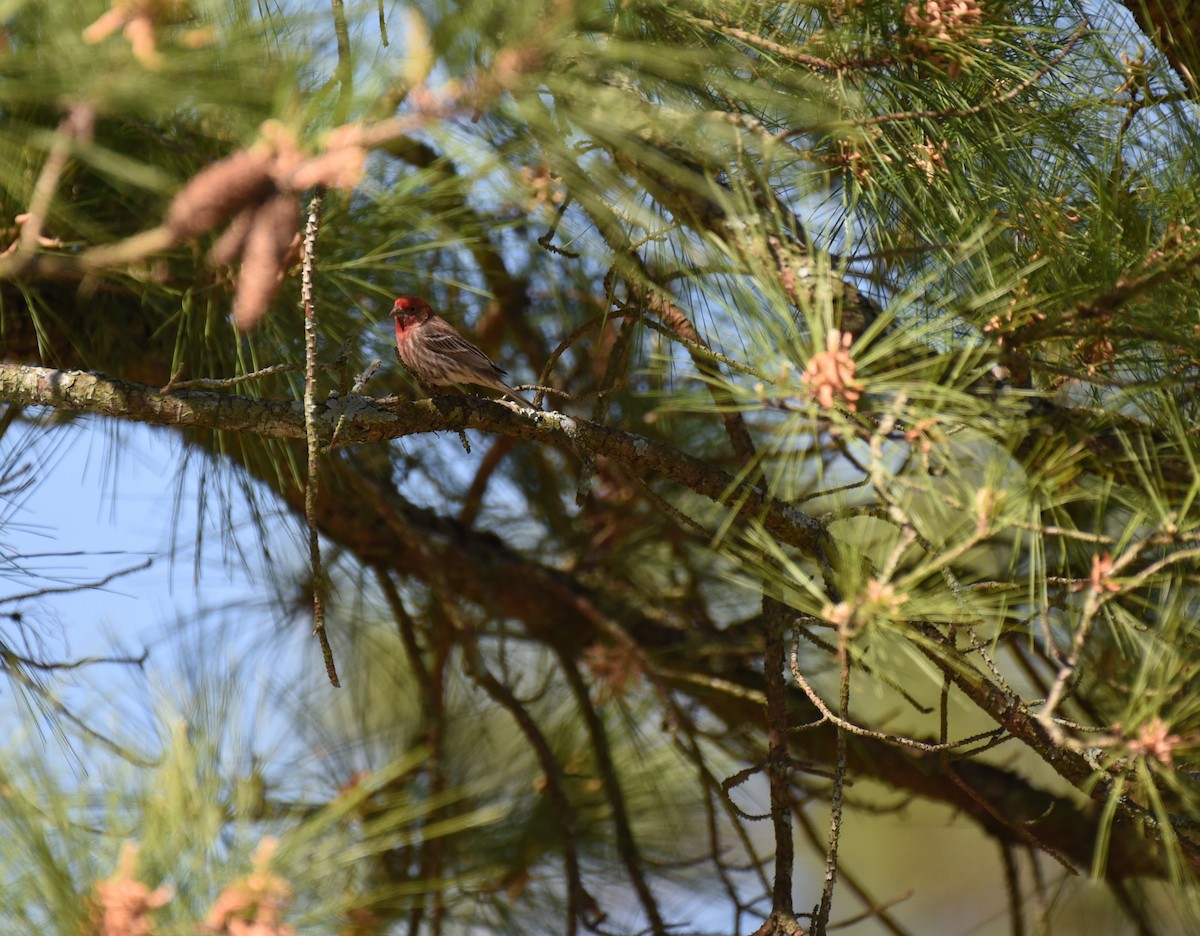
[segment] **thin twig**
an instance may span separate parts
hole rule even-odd
[[[860,914],[838,921],[831,925],[830,929],[841,929],[855,924],[865,919],[873,919],[894,936],[911,936],[888,912],[890,908],[912,898],[914,892],[908,891],[881,904],[870,896],[863,885],[844,869],[839,869],[839,875],[848,887],[854,892],[866,909]],[[817,830],[803,809],[796,808],[793,813],[797,823],[815,850],[822,851]]]
[[[702,355],[763,382],[771,380],[770,376],[717,351],[698,341],[693,341],[660,323],[638,312],[623,310],[610,310],[591,319],[579,326],[556,347],[549,357],[539,377],[537,390],[541,392],[564,393],[546,387],[553,369],[559,358],[585,335],[611,319],[629,319],[637,322],[685,348],[694,355]]]
[[[459,524],[468,529],[473,526],[480,510],[489,482],[505,457],[514,449],[517,442],[509,437],[501,437],[492,444],[484,455],[467,491],[463,498],[463,504],[459,514]]]
[[[352,396],[360,393],[367,383],[375,374],[381,366],[381,360],[373,359],[366,369],[358,375],[348,394]],[[326,450],[328,453],[334,449],[340,433],[349,415],[349,411],[341,413]]]
[[[959,770],[954,762],[944,759],[943,763],[946,776],[981,810],[999,826],[1008,830],[1019,840],[1031,847],[1048,855],[1061,865],[1069,874],[1077,876],[1079,872],[1065,855],[1047,842],[1042,841],[1036,834],[1038,827],[1036,822],[1018,820],[1004,813],[986,796],[975,788]]]
[[[71,107],[55,133],[42,170],[35,182],[28,209],[23,215],[20,233],[15,244],[5,252],[8,256],[0,258],[0,277],[20,273],[33,259],[39,246],[43,243],[42,232],[62,175],[76,140],[90,140],[94,121],[94,110],[90,105],[78,104]]]
[[[577,252],[555,246],[552,242],[564,215],[570,204],[570,198],[568,195],[558,207],[552,225],[545,234],[538,238],[537,243],[550,252],[572,259],[578,259],[581,255]]]
[[[821,714],[822,718],[810,724],[798,726],[796,730],[814,728],[827,722],[837,728],[852,734],[922,751],[934,753],[944,750],[952,750],[981,736],[977,736],[945,744],[932,744],[901,736],[893,735],[865,728],[854,723],[834,713],[802,674],[799,667],[798,636],[794,640],[790,659],[792,676],[798,685]]]
[[[847,772],[847,731],[839,725],[836,737],[835,772],[831,793],[829,834],[827,843],[824,886],[816,916],[813,922],[813,931],[816,936],[826,936],[838,870],[838,861],[845,781]],[[840,677],[839,706],[839,718],[843,723],[848,722],[848,714],[850,691],[850,667],[848,645],[848,623],[839,627],[837,651]]]
[[[778,56],[796,64],[822,71],[836,71],[840,68],[836,62],[807,54],[754,33],[716,21],[683,14],[680,18],[691,24],[718,31],[731,38],[740,40],[746,44]]]
[[[930,714],[936,710],[932,707],[922,704],[902,685],[901,681],[882,669],[874,667],[862,660],[858,660],[857,664],[864,673],[880,680],[899,694],[909,705],[922,714]],[[835,646],[813,634],[803,622],[807,621],[813,624],[819,624],[820,620],[808,615],[800,615],[793,625],[796,631],[815,646],[831,654],[836,655]]]
[[[446,756],[447,730],[447,670],[458,641],[458,635],[467,631],[469,626],[460,620],[455,606],[449,602],[442,602],[433,607],[430,617],[430,656],[428,669],[430,680],[428,693],[421,699],[423,735],[429,752],[422,769],[427,777],[430,801],[437,803],[425,820],[425,833],[421,835],[417,873],[418,879],[428,881],[441,880],[446,868],[446,841],[432,831],[438,824],[452,820],[445,798],[450,786]],[[410,924],[428,912],[430,936],[443,936],[447,909],[445,888],[434,888],[428,905],[419,903],[410,916]]]
[[[558,821],[557,833],[560,837],[567,880],[566,936],[574,936],[578,931],[578,920],[585,917],[585,911],[597,906],[584,889],[580,871],[575,814],[565,789],[563,773],[549,742],[536,721],[509,686],[500,681],[486,666],[472,628],[468,627],[461,631],[464,650],[464,663],[469,674],[482,686],[489,696],[511,715],[534,752],[542,771],[543,792]],[[598,911],[596,923],[604,917],[603,913]]]
[[[61,586],[53,586],[13,595],[0,597],[0,604],[7,604],[36,599],[52,594],[64,594],[101,588],[118,578],[145,570],[153,564],[153,558],[148,558],[142,563],[116,571],[95,581]]]
[[[767,764],[770,808],[776,850],[770,921],[779,929],[794,920],[793,890],[794,842],[791,821],[789,726],[784,671],[784,612],[780,603],[764,595],[762,603],[765,629],[763,658],[768,740]]]
[[[737,817],[742,820],[755,822],[769,819],[771,814],[767,813],[758,814],[747,811],[732,801],[731,791],[758,774],[763,772],[767,765],[765,761],[742,769],[724,779],[720,785],[721,791]]]
[[[632,479],[654,506],[676,522],[680,527],[692,530],[711,542],[714,538],[714,532],[678,508],[655,490],[646,479],[639,475],[629,475]]]
[[[160,389],[160,393],[167,394],[175,390],[188,389],[226,389],[249,381],[285,373],[305,372],[308,365],[281,363],[268,366],[252,372],[227,378],[197,378],[186,380],[176,380],[176,374],[181,373],[182,367],[174,374],[169,382]],[[319,369],[329,369],[337,365],[319,363],[315,366]]]
[[[340,687],[332,651],[326,634],[324,601],[325,575],[321,560],[317,514],[317,502],[321,446],[317,426],[316,380],[317,376],[317,338],[313,278],[315,247],[323,201],[323,189],[318,187],[311,202],[304,235],[302,277],[302,301],[305,313],[306,379],[304,398],[305,428],[308,455],[305,500],[305,513],[308,526],[314,609],[314,634],[318,639],[328,678],[332,686]]]
[[[1080,622],[1073,637],[1070,653],[1062,665],[1041,711],[1037,717],[1056,743],[1063,744],[1064,734],[1054,718],[1054,713],[1066,694],[1077,668],[1079,659],[1091,633],[1095,618],[1109,598],[1121,591],[1120,586],[1113,585],[1110,578],[1119,573],[1142,553],[1146,547],[1147,540],[1133,542],[1117,559],[1113,560],[1102,576],[1094,572],[1084,599]],[[1183,555],[1192,558],[1196,550],[1184,550],[1152,565],[1135,579],[1139,585],[1145,577]]]
[[[999,843],[1009,906],[1009,912],[1012,936],[1025,936],[1023,907],[1025,902],[1022,893],[1020,884],[1019,871],[1016,861],[1015,849],[1012,843],[1001,841]]]
[[[709,793],[705,797],[705,809],[707,821],[710,857],[716,869],[734,911],[734,925],[730,932],[741,932],[740,917],[750,906],[740,898],[738,889],[731,879],[729,863],[721,858],[725,833],[718,824],[714,801],[719,798],[728,822],[748,860],[748,869],[755,877],[766,892],[770,886],[764,871],[764,862],[743,822],[739,821],[739,809],[707,763],[698,739],[699,732],[689,713],[672,701],[672,705],[678,710],[677,719],[682,728],[679,743],[685,755],[696,766],[701,782]]]
[[[33,693],[62,718],[76,726],[84,735],[100,744],[121,758],[139,767],[157,767],[157,762],[140,756],[123,747],[115,741],[87,724],[35,678],[26,672],[16,659],[1,660],[0,672],[5,673]]]
[[[44,671],[73,670],[100,664],[107,664],[143,666],[149,655],[148,649],[144,649],[138,657],[121,656],[117,657],[97,656],[64,661],[42,661],[16,653],[0,643],[0,660],[6,667],[15,663],[28,668]]]
[[[419,685],[422,698],[429,698],[432,693],[432,679],[425,661],[423,651],[417,638],[416,623],[405,606],[388,570],[382,566],[376,566],[374,570],[378,582],[396,621],[400,637],[406,653],[410,667]]]
[[[349,32],[343,0],[331,0],[338,60],[335,74],[339,85],[337,113],[339,122],[345,120],[349,113],[353,91],[353,67],[351,55]]]
[[[625,802],[624,795],[612,756],[605,727],[590,698],[587,687],[580,674],[573,658],[560,648],[555,648],[562,671],[586,723],[596,762],[611,809],[617,849],[650,925],[649,930],[656,936],[666,936],[667,927],[642,867],[642,858],[634,837]]]

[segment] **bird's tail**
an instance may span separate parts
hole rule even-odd
[[[532,409],[536,409],[533,403],[504,382],[498,380],[498,388],[502,389],[504,394],[517,402]]]

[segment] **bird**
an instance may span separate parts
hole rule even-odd
[[[506,371],[500,368],[478,347],[463,337],[455,327],[433,311],[428,302],[418,296],[400,296],[394,302],[392,314],[394,318],[397,353],[401,363],[423,383],[438,386],[470,384],[494,389],[523,405],[533,408],[533,404],[505,382]]]

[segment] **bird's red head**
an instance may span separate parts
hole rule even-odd
[[[425,300],[416,296],[401,296],[395,300],[392,313],[394,317],[421,322],[426,320],[433,314],[431,308]]]

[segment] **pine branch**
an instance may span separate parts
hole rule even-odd
[[[341,432],[343,446],[391,440],[415,433],[480,429],[584,451],[613,459],[626,467],[658,474],[717,502],[737,503],[740,515],[758,518],[783,542],[815,555],[823,554],[826,529],[820,521],[696,458],[649,439],[552,412],[536,412],[473,396],[442,396],[436,399],[387,406],[372,398],[346,397],[315,404],[315,424],[321,437],[330,437],[344,413],[350,419]],[[290,400],[268,400],[202,391],[175,391],[165,394],[158,389],[89,373],[0,363],[0,401],[108,416],[154,424],[247,433],[280,439],[305,439],[304,406]]]

